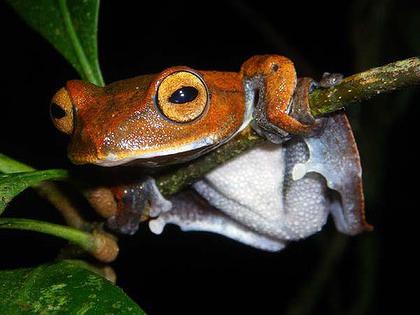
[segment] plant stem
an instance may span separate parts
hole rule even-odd
[[[109,262],[115,259],[119,250],[114,239],[107,234],[95,231],[93,233],[89,233],[70,227],[36,220],[16,218],[0,218],[0,229],[14,229],[34,231],[51,235],[65,239],[79,246],[94,256],[101,261],[105,262]]]
[[[330,243],[318,265],[318,266],[312,278],[307,281],[303,286],[285,314],[290,315],[300,315],[313,314],[316,305],[324,291],[324,288],[333,273],[333,271],[344,251],[348,242],[348,238],[340,234],[336,234]]]
[[[408,59],[399,61],[380,67],[371,69],[345,78],[341,83],[331,88],[325,89],[320,88],[313,91],[310,95],[310,101],[311,111],[315,118],[341,109],[351,103],[363,101],[380,94],[420,84],[420,57],[414,57]],[[249,127],[248,127],[233,139],[216,150],[181,167],[161,175],[156,178],[156,182],[162,194],[167,197],[178,192],[187,186],[191,184],[218,166],[265,141],[262,137],[258,135]]]
[[[33,187],[37,192],[41,196],[47,200],[56,208],[57,208],[63,217],[66,223],[70,226],[80,230],[87,231],[92,230],[92,226],[89,222],[85,221],[78,211],[73,205],[72,201],[60,190],[56,183],[50,182],[43,182]]]
[[[91,234],[80,230],[69,227],[36,220],[15,218],[0,218],[0,229],[16,229],[34,231],[52,235],[65,239],[79,246],[85,250],[89,252],[95,249],[95,241]]]
[[[362,314],[370,314],[371,309],[374,305],[375,301],[377,285],[377,278],[378,272],[376,263],[378,260],[378,236],[374,233],[365,236],[362,242],[358,243],[358,263],[359,267],[357,271],[359,275],[358,280],[358,287],[356,290],[354,301],[352,304],[351,312],[347,313],[353,315]]]
[[[62,15],[65,28],[69,36],[75,52],[78,58],[84,74],[85,75],[85,79],[97,85],[102,86],[104,85],[104,81],[100,74],[96,76],[89,62],[75,30],[67,5],[66,0],[58,0],[60,11]]]

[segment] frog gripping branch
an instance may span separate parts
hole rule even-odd
[[[154,234],[161,234],[167,224],[177,225],[184,231],[206,231],[216,233],[261,250],[276,252],[283,249],[288,243],[306,238],[321,230],[330,216],[339,232],[352,235],[373,229],[365,220],[361,165],[358,151],[349,122],[342,108],[354,102],[359,103],[380,94],[420,84],[420,57],[414,57],[352,75],[343,79],[341,75],[324,75],[319,83],[307,77],[298,79],[293,62],[286,57],[275,55],[254,56],[243,63],[238,72],[202,71],[183,66],[172,67],[157,74],[149,74],[105,85],[99,65],[97,37],[100,0],[41,0],[34,2],[19,0],[6,0],[23,20],[50,43],[77,71],[81,80],[68,81],[52,98],[50,113],[54,126],[69,137],[68,157],[75,164],[93,164],[100,167],[80,168],[86,181],[65,170],[38,171],[1,153],[3,212],[12,199],[25,188],[31,187],[58,210],[68,227],[30,219],[2,217],[0,229],[20,229],[45,233],[66,239],[100,262],[108,263],[117,257],[119,250],[116,236],[105,231],[103,223],[86,221],[72,195],[50,180],[64,180],[77,185],[92,206],[105,220],[107,227],[122,234],[134,234],[140,227],[147,225]],[[5,280],[0,306],[7,304],[25,311],[30,309],[71,307],[85,311],[88,302],[96,312],[99,306],[124,312],[144,314],[121,292],[101,287],[102,297],[80,289],[80,284],[86,285],[87,276],[97,288],[99,281],[79,268],[87,268],[109,278],[110,266],[103,269],[74,259],[63,278],[61,263],[26,270],[2,271]],[[324,270],[332,270],[348,241],[337,233],[330,241],[329,247],[297,296],[288,312],[309,311],[320,297],[327,281]],[[356,312],[367,306],[365,295],[372,287],[375,271],[365,263],[372,259],[373,244],[367,238],[360,250],[369,251],[367,259],[361,256],[362,271],[369,271],[370,277],[360,282],[362,295],[352,307]],[[85,255],[71,246],[60,253],[60,259]],[[16,300],[16,287],[26,283],[24,298]],[[57,297],[57,288],[71,297],[64,305]],[[265,28],[267,22],[255,16],[247,16]],[[292,52],[295,63],[304,64],[296,52]],[[29,281],[25,272],[43,281]],[[46,298],[45,293],[52,287],[56,292]],[[368,58],[362,64],[373,64],[377,62]],[[371,46],[381,47],[376,40]],[[115,273],[111,272],[111,278],[115,283]]]
[[[217,148],[231,139],[249,125],[271,142],[252,150],[218,167],[188,189],[166,200],[157,189],[154,179],[146,178],[137,182],[91,192],[88,198],[99,213],[106,214],[112,227],[129,235],[136,231],[140,222],[148,219],[151,230],[159,234],[167,223],[177,224],[184,230],[198,230],[215,232],[261,249],[273,251],[282,249],[287,241],[302,239],[320,230],[331,212],[339,230],[350,235],[370,228],[365,220],[359,156],[350,127],[344,113],[340,112],[329,117],[315,120],[310,113],[308,97],[310,90],[317,85],[310,79],[297,80],[293,63],[285,57],[273,55],[252,57],[244,63],[239,73],[207,71],[198,71],[185,67],[172,67],[156,75],[146,75],[114,83],[102,88],[82,81],[71,81],[53,97],[52,116],[57,128],[71,135],[69,158],[77,164],[89,163],[104,166],[135,165],[159,167],[192,160]]]

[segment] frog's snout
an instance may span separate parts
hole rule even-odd
[[[69,93],[66,88],[62,87],[53,97],[50,106],[50,116],[53,123],[56,128],[60,131],[67,134],[72,134],[74,128],[74,124],[73,105]]]

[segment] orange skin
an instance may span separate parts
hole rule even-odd
[[[75,80],[67,82],[66,86],[55,95],[52,102],[63,109],[68,115],[63,118],[52,117],[58,129],[71,135],[71,139],[68,152],[70,160],[77,164],[91,163],[106,166],[122,165],[132,161],[143,165],[156,166],[190,160],[213,149],[228,140],[244,127],[244,121],[250,119],[246,105],[246,94],[244,82],[255,77],[262,77],[265,86],[264,99],[267,120],[275,126],[288,133],[297,134],[306,132],[309,127],[290,117],[287,113],[297,82],[295,69],[292,62],[284,57],[275,55],[253,56],[243,64],[240,73],[208,71],[196,71],[186,67],[172,67],[156,75],[144,75],[110,84],[104,87],[99,87],[86,82]],[[204,111],[197,117],[187,122],[177,122],[165,117],[156,100],[159,87],[165,78],[180,72],[188,72],[199,78],[192,78],[199,89],[199,94],[207,92],[208,96]],[[170,108],[179,109],[186,104],[178,104]],[[175,80],[172,85],[184,86]],[[169,93],[172,86],[167,84]],[[198,87],[202,82],[205,87]]]

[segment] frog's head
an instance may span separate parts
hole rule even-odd
[[[51,115],[54,125],[61,131],[71,136],[68,152],[70,159],[77,164],[91,163],[106,166],[114,166],[134,162],[150,165],[161,165],[186,161],[206,152],[229,139],[244,125],[245,118],[243,85],[239,74],[227,72],[199,72],[186,67],[172,67],[156,75],[146,75],[114,83],[104,87],[99,87],[89,83],[76,80],[67,82],[66,86],[58,91],[53,98],[51,105]]]

